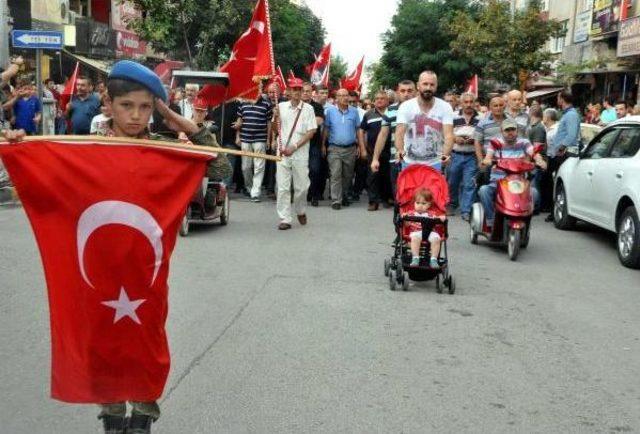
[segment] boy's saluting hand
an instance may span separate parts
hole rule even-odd
[[[195,122],[184,117],[170,109],[165,102],[158,98],[156,98],[156,106],[158,111],[164,119],[164,122],[167,127],[176,132],[183,132],[190,136],[198,132],[200,129]]]

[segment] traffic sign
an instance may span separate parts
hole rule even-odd
[[[14,48],[39,49],[46,49],[61,50],[63,47],[64,37],[62,32],[54,31],[42,31],[20,30],[14,30],[11,32],[12,36],[12,44]]]

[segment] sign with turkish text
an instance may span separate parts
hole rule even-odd
[[[623,57],[640,55],[640,17],[635,17],[626,20],[621,23],[620,31],[618,36],[617,55],[619,57]]]
[[[12,44],[14,48],[37,49],[48,49],[59,50],[63,48],[64,38],[62,32],[51,31],[14,30],[11,32],[12,38]]]
[[[145,55],[146,51],[146,42],[138,37],[135,33],[124,31],[116,31],[116,57],[141,57]]]

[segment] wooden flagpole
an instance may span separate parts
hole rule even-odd
[[[179,150],[192,151],[209,154],[215,154],[220,153],[253,158],[259,158],[276,162],[281,161],[281,157],[272,155],[218,147],[202,146],[177,142],[126,138],[120,137],[109,137],[93,135],[77,136],[79,135],[47,135],[43,136],[26,136],[20,140],[29,142],[34,141],[70,142],[79,143],[101,143],[127,145],[126,144],[168,148]],[[1,139],[0,135],[0,144],[7,144],[7,141]]]

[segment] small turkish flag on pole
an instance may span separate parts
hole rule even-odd
[[[478,97],[479,87],[479,82],[478,75],[476,74],[468,81],[467,86],[466,92],[469,93],[473,94],[476,98]]]
[[[67,81],[63,90],[61,94],[60,103],[60,110],[65,111],[68,104],[72,97],[76,92],[77,77],[79,72],[79,62],[77,62],[72,75]]]
[[[219,71],[228,73],[230,82],[226,97],[223,86],[205,85],[198,95],[207,99],[210,107],[240,96],[254,100],[258,95],[258,83],[260,79],[272,77],[275,73],[275,66],[272,43],[268,0],[258,0],[249,27],[234,44],[231,55],[227,63],[221,67]]]
[[[358,91],[360,87],[360,83],[363,70],[364,60],[364,55],[354,71],[348,76],[340,81],[341,87],[347,90],[352,91]]]
[[[178,227],[190,199],[205,173],[206,163],[211,157],[206,154],[146,145],[113,144],[88,136],[85,143],[65,143],[63,135],[59,141],[30,141],[12,145],[0,144],[0,155],[16,187],[33,228],[43,262],[49,298],[52,352],[51,393],[53,398],[72,403],[105,403],[126,401],[152,401],[161,397],[170,367],[170,358],[165,328],[168,306],[168,287],[169,261],[175,245]]]
[[[271,80],[271,83],[276,83],[279,87],[281,92],[285,90],[286,88],[286,83],[281,69],[279,65],[276,69],[276,73]]]
[[[316,86],[321,85],[328,88],[331,59],[331,43],[330,43],[324,47],[316,58],[315,62],[307,67],[310,77],[310,82]]]

